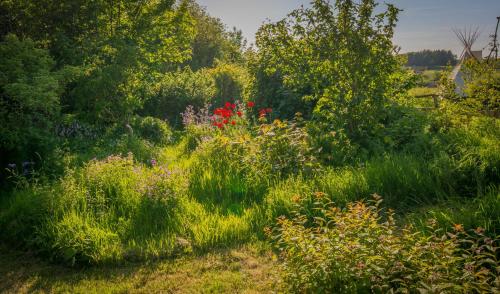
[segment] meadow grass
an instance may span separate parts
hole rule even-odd
[[[0,293],[113,293],[132,292],[149,293],[153,292],[182,293],[265,293],[272,292],[277,282],[276,269],[268,245],[259,243],[249,245],[217,250],[201,255],[180,257],[176,259],[170,259],[145,263],[129,263],[121,265],[74,268],[51,264],[29,253],[8,249],[1,247],[0,254]]]
[[[452,126],[441,132],[431,132],[432,123],[410,112],[407,120],[414,126],[410,135],[406,129],[392,135],[400,146],[345,166],[321,166],[309,173],[272,174],[273,157],[267,157],[265,168],[252,167],[258,145],[244,144],[226,137],[211,136],[196,142],[194,150],[189,151],[190,140],[183,136],[173,144],[153,147],[138,158],[132,155],[138,147],[132,144],[119,149],[111,145],[108,152],[119,150],[126,155],[97,158],[85,162],[69,161],[65,175],[56,180],[34,182],[22,179],[8,197],[3,197],[0,212],[1,241],[10,247],[19,246],[46,260],[76,268],[91,265],[90,269],[53,279],[40,272],[28,273],[36,278],[27,278],[25,273],[16,272],[8,268],[18,261],[11,253],[5,253],[6,264],[2,271],[21,278],[4,287],[26,290],[81,292],[85,286],[95,291],[112,292],[130,290],[147,291],[156,287],[188,292],[195,287],[202,287],[209,292],[244,292],[261,283],[230,269],[207,271],[180,290],[180,285],[170,279],[195,273],[212,253],[251,244],[267,243],[268,237],[264,232],[275,226],[280,216],[292,217],[299,202],[309,216],[314,216],[315,195],[322,195],[341,209],[356,201],[370,198],[374,193],[383,197],[383,207],[395,209],[397,218],[427,233],[426,220],[433,217],[444,230],[459,222],[469,229],[481,226],[490,235],[498,234],[500,223],[498,186],[500,161],[498,123],[490,120],[473,119],[465,126],[459,129]],[[153,262],[162,270],[150,269],[145,274],[146,265],[128,265],[132,262]],[[215,259],[226,260],[227,253],[217,253]],[[166,266],[173,268],[168,277],[162,275]],[[149,143],[138,138],[130,137],[140,145]],[[162,282],[150,282],[150,276],[157,277]],[[133,271],[134,275],[123,274],[122,269]],[[280,148],[281,152],[288,152],[291,148]],[[95,149],[83,156],[89,157]]]

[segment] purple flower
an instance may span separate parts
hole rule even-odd
[[[152,166],[156,166],[157,165],[157,161],[155,159],[151,159],[151,164]]]

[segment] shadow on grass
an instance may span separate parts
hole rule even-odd
[[[276,283],[275,271],[269,251],[265,251],[246,246],[233,249],[218,250],[214,252],[197,256],[182,257],[174,260],[153,261],[145,263],[129,263],[120,265],[79,268],[72,268],[51,264],[36,257],[32,254],[9,249],[2,245],[0,249],[0,293],[66,292],[76,293],[111,292],[133,292],[200,293],[270,292]]]

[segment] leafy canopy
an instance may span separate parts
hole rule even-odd
[[[392,94],[393,80],[391,76],[397,71],[399,64],[394,55],[394,47],[391,41],[397,19],[398,9],[389,4],[384,12],[375,14],[376,3],[372,0],[364,0],[359,3],[351,0],[337,0],[332,4],[325,0],[314,0],[310,8],[301,8],[294,11],[286,18],[276,23],[268,23],[259,30],[256,41],[261,57],[267,61],[266,73],[271,76],[277,73],[281,75],[283,84],[294,92],[301,93],[302,99],[314,102],[314,115],[327,123],[329,127],[344,129],[350,137],[361,137],[366,129],[370,129],[380,118],[381,111],[390,93]]]

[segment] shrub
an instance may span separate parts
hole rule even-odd
[[[465,64],[463,68],[466,85],[465,92],[471,102],[476,105],[474,108],[484,114],[496,117],[500,116],[500,75],[497,70],[499,62],[478,62],[470,61]]]
[[[381,201],[376,197],[377,202],[370,204],[359,202],[349,204],[345,210],[338,209],[324,199],[324,194],[316,193],[311,197],[299,198],[297,216],[292,219],[280,218],[274,236],[283,262],[280,266],[284,286],[288,291],[309,293],[326,292],[342,293],[385,292],[438,292],[442,293],[498,291],[500,286],[499,275],[499,261],[497,252],[500,240],[493,240],[484,236],[480,227],[470,234],[465,233],[461,225],[455,225],[455,233],[441,236],[436,232],[428,236],[416,232],[410,227],[399,229],[396,225],[391,212],[383,213],[377,204]],[[315,201],[316,217],[312,218],[304,215],[301,203],[311,198]]]
[[[144,138],[155,144],[167,144],[171,142],[173,134],[167,122],[157,118],[151,117],[146,117],[144,118],[137,118],[134,123],[134,128],[142,138]]]
[[[185,110],[189,105],[200,108],[211,101],[215,94],[216,90],[212,76],[206,70],[202,70],[194,72],[187,68],[185,70],[165,74],[160,81],[155,84],[150,88],[148,96],[140,113],[145,116],[151,116],[162,119],[167,119],[172,126],[181,125],[181,112]]]
[[[63,86],[63,73],[53,71],[54,63],[47,50],[37,48],[31,39],[19,40],[15,35],[7,35],[0,46],[0,163],[3,168],[6,164],[7,157],[11,162],[35,159],[35,152],[44,155],[49,153],[54,145],[53,123],[59,115],[60,109],[60,97]]]
[[[254,140],[258,150],[253,156],[254,156],[252,165],[258,170],[263,173],[268,174],[275,178],[285,178],[290,175],[307,174],[311,174],[320,167],[310,143],[310,138],[303,125],[302,119],[299,115],[296,119],[289,122],[276,119],[273,123],[260,125],[258,133]]]
[[[235,64],[226,64],[222,63],[210,70],[210,74],[214,81],[216,90],[214,96],[213,105],[221,105],[225,102],[230,102],[234,103],[237,101],[246,101],[248,98],[248,92],[250,84],[250,78],[245,68]]]

